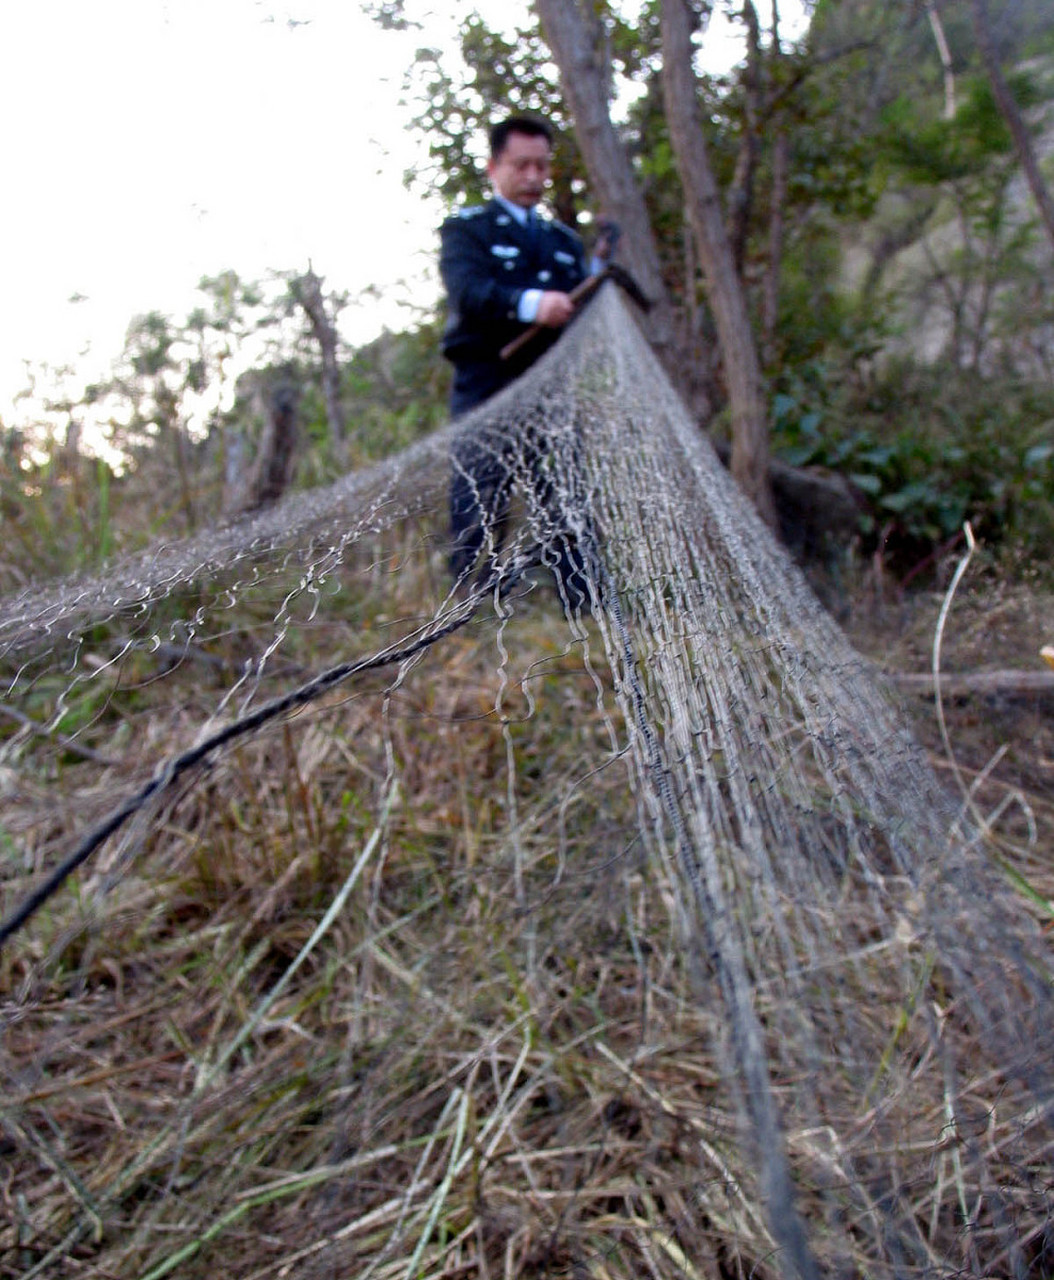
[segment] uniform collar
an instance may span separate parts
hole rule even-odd
[[[527,209],[513,203],[495,192],[493,198],[496,203],[509,213],[520,227],[526,227],[529,214],[534,211],[537,218],[536,211]]]

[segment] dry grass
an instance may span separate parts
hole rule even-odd
[[[489,645],[457,638],[444,653],[442,672],[421,669],[398,690],[359,691],[239,749],[94,870],[74,902],[59,903],[5,962],[5,988],[14,995],[6,1038],[10,1177],[3,1274],[48,1273],[65,1253],[89,1274],[212,1274],[218,1255],[237,1276],[319,1266],[402,1274],[419,1243],[425,1272],[479,1254],[497,1274],[563,1258],[635,1205],[619,1235],[648,1242],[647,1182],[635,1138],[652,1125],[624,1095],[628,1069],[597,1053],[596,1041],[631,1058],[640,1041],[642,1010],[660,1000],[671,1032],[687,1014],[683,996],[647,988],[656,959],[637,962],[622,936],[620,877],[586,895],[594,876],[579,866],[584,835],[622,868],[632,856],[636,814],[617,760],[568,802],[563,784],[603,735],[592,681],[554,652],[532,678],[537,712],[528,720],[522,694],[507,693],[505,723],[494,713],[497,677]],[[269,998],[372,838],[373,850],[333,927],[276,999]],[[508,740],[516,737],[518,825],[510,843],[505,767]],[[649,893],[637,872],[637,947],[651,930]],[[649,1142],[673,1142],[667,1119]]]
[[[777,1275],[749,1143],[722,1075],[720,1010],[693,987],[677,934],[676,888],[642,853],[636,800],[602,691],[611,677],[586,640],[565,645],[549,593],[529,598],[507,624],[459,633],[397,680],[378,675],[238,747],[138,821],[3,954],[3,1131],[0,1137],[0,1276],[179,1277],[542,1277],[763,1277]],[[970,1065],[971,1027],[952,997],[940,1013],[967,1082],[951,1123],[943,1096],[919,1096],[933,1010],[907,1008],[882,976],[909,962],[926,985],[925,961],[907,939],[875,939],[873,953],[852,957],[850,1003],[870,983],[867,1017],[889,1054],[873,1062],[874,1097],[853,1088],[822,1100],[839,1125],[792,1128],[790,1154],[818,1198],[805,1205],[826,1271],[856,1274],[856,1260],[824,1253],[825,1223],[845,1179],[873,1189],[873,1217],[881,1216],[881,1188],[910,1166],[927,1170],[912,1196],[922,1255],[971,1273],[1010,1274],[1048,1249],[1051,1153],[999,1123],[1000,1082]],[[109,768],[68,755],[53,758],[67,802],[45,813],[23,775],[4,820],[8,836],[35,858],[7,887],[12,898],[63,843],[198,724],[216,673],[186,664],[174,677],[136,689],[135,762]],[[1034,748],[1015,741],[977,791],[992,810],[1011,785],[1025,802],[997,814],[1004,849],[1041,896],[1054,898],[1054,789],[1003,770]],[[983,1249],[987,1206],[961,1205],[962,1164],[981,1140],[989,1166],[1004,1168],[1002,1211],[1016,1214],[1018,1259]],[[1012,721],[980,715],[968,751],[992,755]],[[177,684],[187,710],[161,724],[150,710],[174,705]],[[864,1215],[847,1229],[865,1242],[879,1229]],[[1036,834],[1022,842],[1015,814],[1029,808]],[[773,1082],[793,1113],[794,1079]],[[961,1213],[973,1214],[980,1229],[963,1237]],[[951,707],[952,736],[961,747],[963,722]]]
[[[997,847],[1013,844],[1031,873],[1043,881],[1049,877],[1054,846],[1054,700],[1048,693],[1009,689],[1002,692],[973,692],[943,699],[952,755],[942,740],[931,694],[905,697],[904,705],[917,738],[928,750],[934,766],[952,783],[956,768],[966,780],[981,811],[992,818]],[[1039,650],[1054,637],[1054,592],[1028,572],[1012,577],[979,554],[954,598],[940,642],[941,671],[970,673],[1044,669]],[[889,671],[913,673],[929,672],[937,624],[955,562],[950,560],[940,589],[887,599],[877,607],[872,599],[854,615],[849,632],[855,645]]]

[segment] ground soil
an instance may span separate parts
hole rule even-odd
[[[951,600],[939,639],[940,671],[950,674],[1009,673],[998,691],[975,691],[944,696],[941,701],[948,739],[943,738],[933,690],[899,689],[906,715],[937,770],[956,787],[956,769],[974,793],[977,808],[986,816],[999,811],[994,825],[1001,838],[1027,842],[1040,862],[1054,878],[1054,691],[1018,687],[1009,672],[1049,672],[1039,652],[1044,645],[1054,644],[1054,590],[1039,582],[1006,580],[996,568],[982,565],[975,573],[972,564]],[[931,671],[941,611],[956,564],[953,559],[932,588],[906,594],[886,583],[876,592],[873,579],[857,595],[843,623],[855,646],[888,673],[919,674]]]

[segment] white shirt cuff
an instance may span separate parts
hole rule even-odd
[[[537,317],[538,311],[543,290],[534,288],[524,290],[518,301],[517,314],[517,319],[524,323],[534,323]]]

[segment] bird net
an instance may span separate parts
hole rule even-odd
[[[939,786],[873,669],[855,653],[714,457],[613,289],[607,287],[563,339],[517,383],[459,422],[385,463],[193,540],[157,548],[94,579],[30,589],[0,605],[3,1101],[0,1275],[240,1276],[1026,1276],[1052,1267],[1051,1143],[1053,1038],[1049,924],[1019,870],[992,856],[968,805]]]

